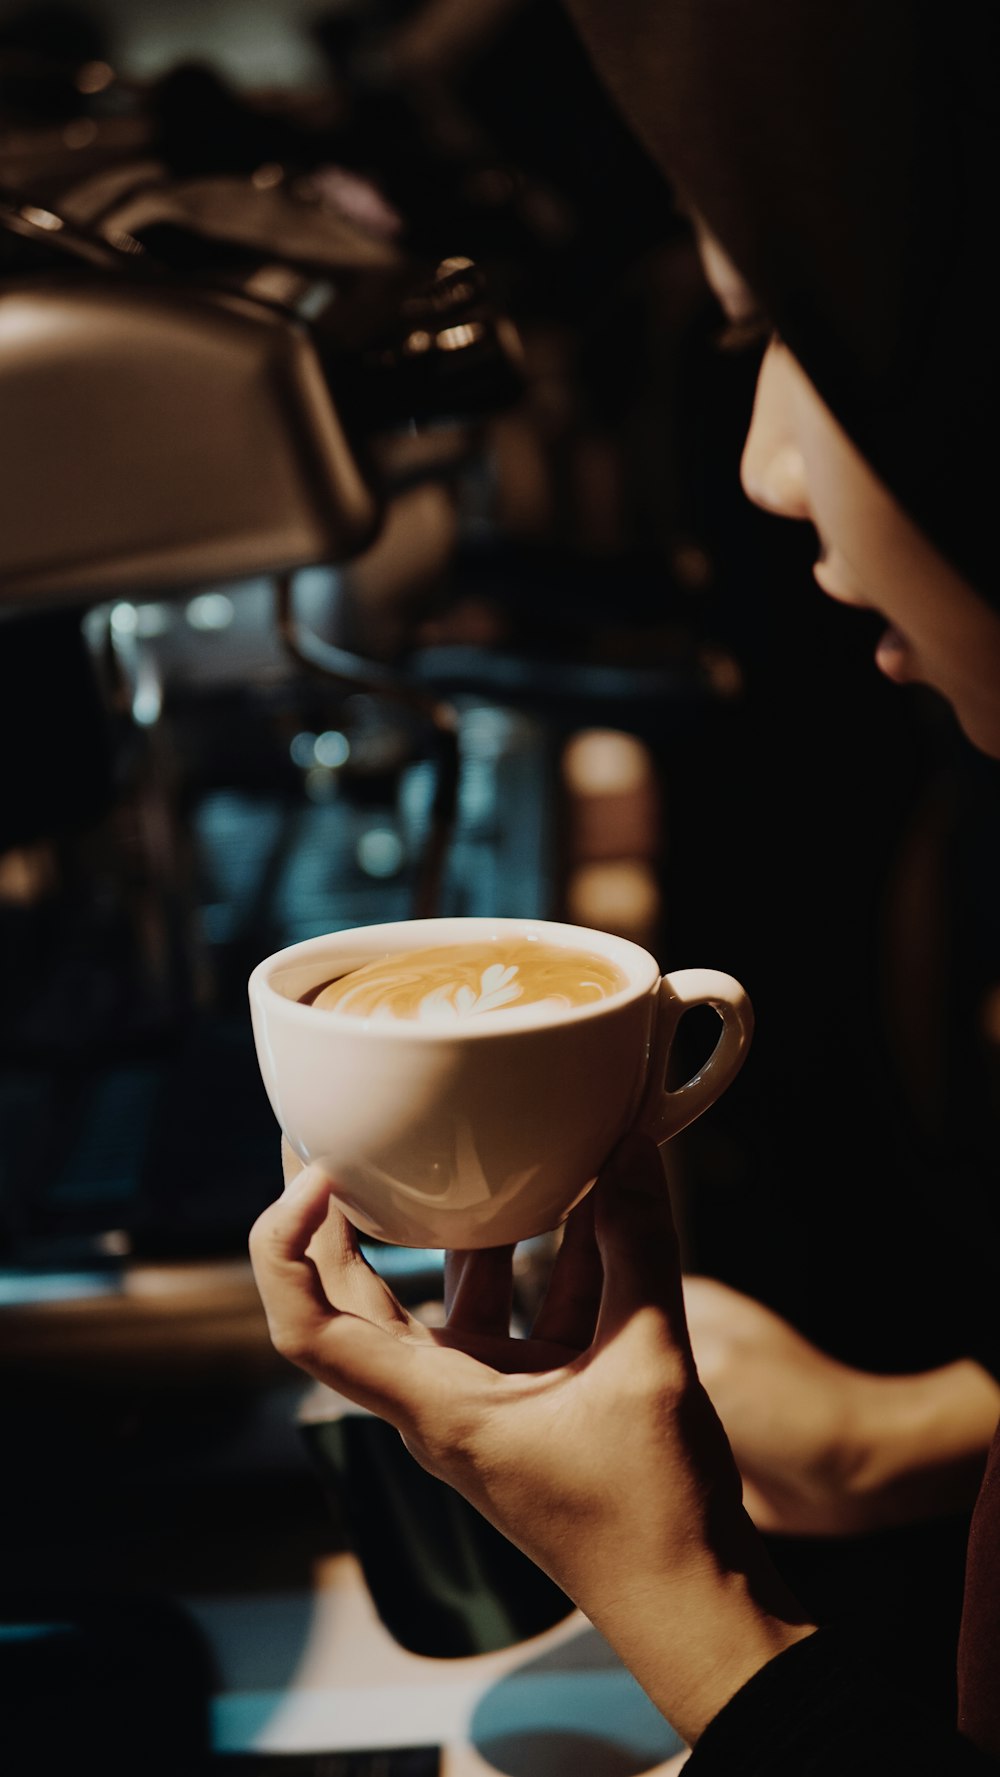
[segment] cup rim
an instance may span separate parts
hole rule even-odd
[[[282,1012],[281,1016],[314,1028],[316,1017],[324,1019],[326,1029],[377,1034],[379,1041],[445,1042],[493,1039],[591,1021],[649,994],[658,987],[663,971],[653,954],[631,940],[603,930],[535,917],[459,915],[414,918],[339,928],[283,947],[260,960],[247,979],[251,1007]],[[380,950],[383,939],[390,939],[389,951],[413,948],[417,939],[406,940],[403,934],[429,934],[431,941],[446,942],[445,929],[462,928],[455,942],[465,937],[484,939],[508,933],[532,934],[567,948],[592,949],[618,963],[630,975],[626,985],[600,1000],[552,1014],[537,1006],[505,1009],[503,1020],[486,1017],[456,1024],[368,1018],[330,1008],[317,1008],[281,992],[272,982],[277,972],[299,966],[337,942],[360,937]]]

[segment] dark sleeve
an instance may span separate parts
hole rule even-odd
[[[685,1767],[684,1777],[844,1777],[949,1777],[995,1777],[1000,1767],[933,1715],[919,1714],[919,1708],[855,1651],[853,1638],[840,1628],[824,1628],[784,1652],[755,1675],[717,1715],[704,1732]]]

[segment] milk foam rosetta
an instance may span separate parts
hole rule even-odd
[[[412,949],[369,963],[323,986],[311,1002],[319,1009],[334,1009],[360,1017],[446,1024],[523,1007],[562,1011],[597,1002],[619,991],[628,982],[624,971],[604,956],[536,941],[518,939]]]

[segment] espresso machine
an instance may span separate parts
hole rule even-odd
[[[246,1260],[246,1231],[277,1190],[277,1133],[256,1067],[245,997],[249,969],[272,948],[335,927],[441,912],[565,916],[569,817],[589,869],[599,851],[593,810],[566,801],[566,742],[605,731],[692,733],[733,691],[719,657],[660,611],[665,578],[656,560],[611,548],[566,468],[579,410],[581,316],[633,256],[676,226],[638,151],[597,106],[587,201],[566,186],[582,165],[555,128],[538,133],[550,159],[491,131],[504,115],[504,70],[525,65],[525,14],[508,49],[495,40],[476,101],[376,80],[363,8],[340,7],[316,32],[328,77],[306,91],[247,92],[208,63],[179,60],[143,80],[121,72],[99,36],[0,39],[0,963],[0,1352],[18,1461],[11,1479],[3,1620],[69,1619],[94,1644],[136,1636],[191,1697],[199,1653],[160,1611],[138,1624],[122,1575],[153,1574],[159,1607],[176,1591],[148,1525],[175,1523],[184,1549],[215,1485],[225,1490],[225,1533],[257,1548],[260,1511],[282,1547],[286,1492],[305,1547],[353,1545],[380,1618],[401,1647],[448,1658],[513,1643],[567,1616],[568,1600],[449,1491],[419,1471],[386,1426],[301,1389],[269,1347]],[[442,1255],[365,1248],[411,1306],[438,1311]],[[652,874],[659,810],[647,778],[626,844]],[[77,1509],[97,1543],[59,1530],[62,1451],[73,1446]],[[519,1259],[519,1306],[528,1309],[538,1280],[530,1250]],[[612,167],[621,156],[635,197],[630,236]],[[596,527],[593,549],[566,546],[581,508]],[[121,1741],[147,1695],[134,1673]],[[534,22],[536,79],[547,8]]]
[[[558,914],[564,910],[559,758],[566,737],[586,726],[684,728],[732,692],[732,680],[677,622],[659,623],[665,576],[651,559],[621,562],[610,604],[604,556],[561,547],[557,464],[554,513],[525,538],[509,535],[497,467],[497,428],[515,416],[507,457],[531,501],[532,450],[557,456],[573,398],[580,317],[630,260],[678,226],[635,145],[617,133],[578,70],[584,100],[595,106],[593,190],[569,195],[558,127],[535,127],[550,159],[502,132],[504,68],[525,65],[525,29],[544,51],[547,8],[520,10],[511,49],[491,43],[488,79],[461,105],[440,88],[388,90],[366,73],[393,9],[342,7],[313,29],[327,77],[305,91],[247,92],[206,62],[180,59],[145,81],[116,72],[99,37],[8,41],[1,80],[7,126],[0,140],[0,656],[6,783],[0,803],[0,937],[6,956],[0,1043],[10,1075],[8,1169],[0,1191],[0,1247],[14,1265],[119,1264],[122,1255],[239,1251],[247,1224],[272,1195],[272,1130],[245,1031],[244,979],[268,948],[342,924],[445,911]],[[193,1154],[176,1150],[182,1123],[198,1132]],[[564,76],[562,104],[584,102]]]

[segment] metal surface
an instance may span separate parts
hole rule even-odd
[[[0,385],[3,389],[4,425],[0,456],[0,607],[63,601],[91,602],[119,591],[141,597],[346,557],[361,548],[375,532],[380,506],[345,436],[306,330],[239,296],[88,278],[11,283],[0,289]]]

